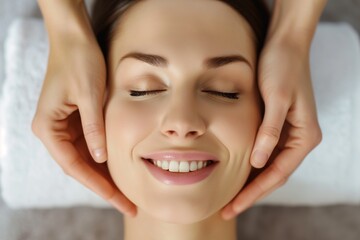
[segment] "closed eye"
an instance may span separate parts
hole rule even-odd
[[[208,90],[204,91],[202,91],[208,93],[218,96],[220,96],[225,98],[234,99],[239,99],[239,93],[223,92]]]
[[[154,95],[160,92],[164,91],[166,90],[156,90],[146,91],[142,91],[130,90],[130,96],[138,97],[141,96],[150,95]]]
[[[206,90],[202,92],[205,92],[214,95],[230,99],[239,99],[239,93],[226,92],[222,92],[210,90]],[[149,95],[154,95],[161,92],[165,91],[167,90],[160,90],[142,91],[130,90],[130,96],[137,97]]]

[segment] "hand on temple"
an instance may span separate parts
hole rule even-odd
[[[56,28],[52,31],[49,27],[52,23],[49,15],[52,9],[59,9],[45,5],[50,2],[38,1],[44,14],[49,33],[50,51],[47,70],[36,112],[32,123],[33,132],[38,136],[52,156],[61,167],[66,174],[74,178],[109,202],[120,211],[133,216],[136,212],[136,206],[123,195],[112,181],[105,162],[107,158],[103,114],[103,102],[106,78],[106,68],[104,58],[93,34],[86,34],[82,31],[64,32]],[[81,29],[91,30],[89,24]]]
[[[271,160],[264,170],[243,189],[230,205],[223,210],[224,216],[231,217],[243,211],[284,184],[292,173],[301,163],[307,154],[316,146],[321,142],[321,131],[318,123],[314,98],[311,83],[308,57],[306,53],[299,53],[298,49],[291,46],[287,46],[283,44],[269,44],[264,50],[260,63],[259,87],[265,104],[265,115],[257,135],[252,155],[250,160],[253,167],[262,169],[270,157]]]
[[[65,172],[111,203],[121,212],[131,215],[136,215],[136,206],[121,193],[113,182],[104,162],[107,158],[103,114],[103,100],[105,88],[106,70],[104,58],[93,34],[85,8],[82,1],[54,1],[38,0],[49,32],[50,52],[47,71],[33,124],[33,131],[42,141],[52,156]],[[251,163],[256,169],[266,166],[223,210],[223,218],[233,217],[276,189],[284,183],[305,157],[321,141],[321,132],[317,119],[315,103],[311,83],[309,64],[309,55],[310,43],[325,0],[308,0],[304,1],[290,0],[278,0],[266,44],[261,54],[259,64],[259,88],[265,104],[265,116],[256,138],[253,152],[251,156]],[[294,14],[298,9],[298,3],[303,7],[298,16]],[[295,34],[288,29],[295,29]]]
[[[280,10],[284,10],[282,4],[296,12],[295,4],[301,4],[294,1],[295,5],[291,6],[291,1],[283,1],[277,0],[277,5],[272,17],[272,21],[267,40],[260,56],[258,70],[258,86],[265,104],[265,113],[263,121],[257,134],[250,161],[252,166],[256,168],[263,168],[262,171],[256,170],[257,174],[222,211],[222,216],[226,219],[230,219],[250,207],[259,200],[265,197],[284,184],[310,151],[319,144],[322,138],[321,130],[318,123],[310,73],[309,56],[311,42],[321,11],[327,2],[323,0],[308,2],[313,8],[312,20],[307,23],[300,22],[299,27],[295,24],[283,27],[281,19],[285,19]],[[283,29],[295,28],[294,32]],[[305,14],[300,10],[299,16]],[[307,5],[303,1],[301,5]]]

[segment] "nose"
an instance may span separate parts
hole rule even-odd
[[[195,139],[199,137],[205,133],[206,129],[206,124],[199,112],[195,102],[190,99],[185,100],[181,99],[169,103],[169,104],[165,110],[162,121],[161,130],[162,134],[169,138],[174,139]]]

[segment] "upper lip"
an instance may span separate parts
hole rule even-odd
[[[189,161],[196,161],[194,160],[203,161],[211,160],[215,161],[219,161],[216,156],[210,153],[201,151],[184,151],[172,150],[168,150],[166,151],[162,151],[145,154],[141,156],[142,158],[154,160],[171,160],[178,161],[176,160]]]

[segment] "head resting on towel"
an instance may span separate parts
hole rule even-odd
[[[93,15],[93,28],[106,58],[107,68],[107,98],[104,111],[108,152],[108,166],[114,182],[125,195],[138,206],[139,216],[145,216],[149,219],[178,224],[192,224],[212,218],[240,191],[247,179],[251,168],[249,160],[256,132],[260,124],[263,112],[263,106],[256,82],[257,59],[265,38],[268,21],[268,13],[262,1],[160,0],[146,0],[144,1],[97,1],[94,6]],[[185,173],[169,173],[179,168]],[[189,155],[171,155],[184,152],[193,153]],[[208,158],[203,153],[197,156],[194,152],[208,153]],[[202,179],[201,174],[209,175]]]

